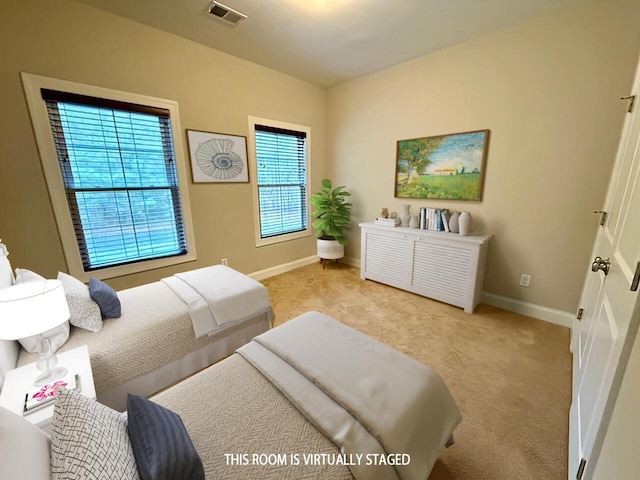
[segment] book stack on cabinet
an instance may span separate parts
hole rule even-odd
[[[391,218],[392,217],[386,218],[384,218],[380,217],[375,220],[375,224],[378,225],[388,226],[393,227],[399,227],[401,224],[401,219],[397,217]]]
[[[425,230],[450,232],[448,224],[450,216],[449,210],[447,209],[428,208],[422,207],[420,210],[420,217],[419,228]]]

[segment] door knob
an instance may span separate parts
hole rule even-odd
[[[600,258],[602,257],[597,256],[592,264],[591,269],[593,272],[597,272],[598,270],[602,270],[606,276],[608,274],[611,263],[610,264],[609,258],[605,259]]]

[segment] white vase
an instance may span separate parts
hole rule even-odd
[[[469,235],[471,228],[472,218],[469,212],[462,212],[459,217],[458,222],[459,230],[459,234],[465,236]]]
[[[449,225],[450,232],[455,233],[459,233],[459,217],[460,213],[458,212],[453,212],[449,220],[448,227]]]
[[[401,213],[400,217],[401,221],[401,226],[403,227],[407,227],[409,226],[410,218],[410,204],[403,204]]]
[[[419,214],[414,214],[410,216],[409,227],[415,229],[417,229],[419,226]]]

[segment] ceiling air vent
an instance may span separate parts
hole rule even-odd
[[[221,3],[216,1],[212,1],[208,9],[209,14],[210,14],[226,23],[234,26],[238,24],[241,20],[248,18],[247,16]]]

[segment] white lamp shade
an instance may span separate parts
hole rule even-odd
[[[15,340],[26,337],[37,335],[45,332],[60,325],[69,319],[70,315],[62,284],[59,280],[45,280],[22,283],[0,290],[0,339],[7,340]]]

